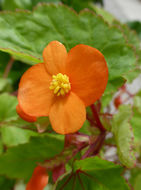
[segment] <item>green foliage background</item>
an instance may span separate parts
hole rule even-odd
[[[100,50],[104,55],[108,64],[109,72],[109,79],[106,91],[101,99],[102,108],[101,113],[108,107],[114,95],[123,84],[132,82],[135,78],[139,76],[141,67],[141,52],[140,48],[141,26],[139,22],[134,23],[122,24],[111,15],[102,9],[95,6],[96,1],[88,0],[85,1],[81,0],[61,0],[33,0],[3,0],[0,5],[2,12],[0,12],[0,189],[5,190],[25,190],[25,184],[30,178],[37,163],[42,162],[47,159],[53,159],[53,157],[60,154],[64,146],[64,136],[55,134],[51,128],[48,118],[42,118],[33,124],[28,123],[20,119],[16,113],[17,98],[16,97],[19,80],[23,73],[32,65],[42,61],[42,52],[45,46],[52,40],[57,40],[63,43],[68,50],[78,44],[87,44]],[[141,160],[141,94],[139,91],[134,97],[132,105],[121,105],[118,110],[110,120],[101,119],[109,134],[114,134],[110,138],[105,140],[105,145],[102,149],[98,157],[94,157],[75,161],[73,165],[71,164],[72,160],[66,165],[67,173],[60,177],[54,185],[51,180],[47,188],[49,190],[60,190],[68,177],[72,177],[68,184],[64,189],[66,190],[77,189],[111,190],[115,189],[122,190],[131,189],[131,185],[136,190],[140,190],[141,176],[140,168]],[[116,163],[105,160],[105,156],[106,144],[116,147],[117,153]],[[97,136],[96,131],[91,131],[89,122],[86,121],[80,132],[90,135]],[[10,59],[14,59],[12,67],[8,73],[7,72]],[[42,134],[38,133],[37,127],[46,131]],[[84,172],[79,176],[76,171],[80,169]],[[56,162],[62,159],[58,155]],[[129,29],[135,29],[137,33]],[[129,174],[128,180],[125,174]],[[102,5],[102,0],[98,2]],[[125,182],[125,177],[129,182]],[[71,154],[71,151],[67,153]]]

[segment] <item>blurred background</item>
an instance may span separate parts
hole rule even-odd
[[[141,40],[141,0],[0,0],[0,11],[14,11],[19,9],[28,10],[32,10],[34,6],[35,6],[39,3],[43,2],[52,3],[63,3],[74,9],[78,12],[84,9],[89,9],[96,12],[101,15],[101,11],[109,21],[115,18],[121,22],[126,24],[137,33],[138,36]],[[17,95],[18,85],[21,75],[31,66],[23,62],[21,65],[21,61],[13,61],[8,54],[0,51],[0,92],[7,92],[13,95]],[[15,180],[6,178],[8,177],[2,176],[0,179],[0,190],[25,190],[25,186],[22,180],[15,183]],[[134,94],[141,89],[141,77],[140,75],[129,85],[127,85],[128,91]],[[106,155],[108,160],[114,160],[114,156],[116,156],[116,150],[113,148],[108,149]],[[3,147],[0,143],[0,152],[4,152]],[[111,103],[111,109],[114,113],[114,107]],[[6,116],[0,116],[0,122],[4,117]],[[50,185],[44,190],[50,190]],[[4,99],[3,101],[7,102]],[[128,172],[127,177],[128,179]],[[141,175],[140,180],[141,182]],[[0,111],[3,112],[3,110]],[[103,11],[104,8],[104,13]]]
[[[121,0],[105,0],[103,1],[105,10],[106,10],[112,14],[118,19],[123,22],[124,22],[131,21],[129,22],[137,21],[141,21],[141,1],[139,0],[123,0],[125,1]]]

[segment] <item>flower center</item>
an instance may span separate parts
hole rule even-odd
[[[54,94],[56,94],[58,96],[62,95],[63,96],[70,91],[71,87],[69,80],[69,77],[68,76],[64,74],[64,75],[60,73],[56,75],[53,75],[52,77],[53,79],[51,83],[50,84],[50,90],[54,90]]]

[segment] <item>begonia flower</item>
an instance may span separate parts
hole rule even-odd
[[[31,178],[30,179],[26,187],[26,190],[43,190],[48,183],[48,179],[49,177],[47,173],[46,168],[39,166],[37,166],[34,170],[34,171]]]
[[[43,55],[44,63],[40,63],[33,66],[26,71],[22,77],[19,84],[18,97],[19,106],[17,110],[19,114],[23,119],[32,121],[33,118],[34,122],[38,117],[49,116],[50,121],[53,128],[57,133],[64,134],[74,133],[80,129],[86,119],[86,107],[92,104],[100,98],[104,92],[107,84],[108,78],[108,68],[103,54],[96,49],[87,45],[80,44],[75,46],[67,53],[66,49],[64,45],[57,41],[51,41],[43,51]]]
[[[19,116],[24,120],[30,122],[34,122],[38,119],[37,118],[33,116],[33,117],[28,115],[25,113],[24,112],[20,107],[18,104],[16,107],[16,110]]]

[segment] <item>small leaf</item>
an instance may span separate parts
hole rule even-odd
[[[119,158],[123,165],[127,166],[128,167],[133,167],[135,164],[136,159],[135,155],[134,146],[134,137],[132,127],[130,123],[130,122],[132,115],[132,110],[130,105],[123,105],[119,107],[119,111],[118,113],[114,115],[112,122],[112,131],[114,134],[117,147],[118,151],[118,154]]]

